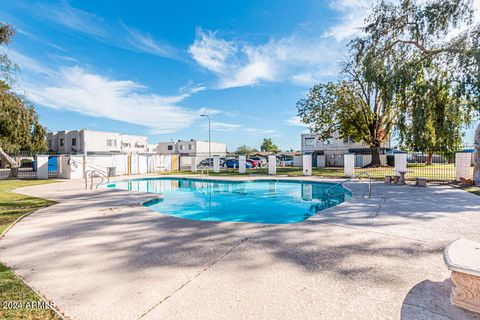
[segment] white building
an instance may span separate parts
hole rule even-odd
[[[157,149],[157,153],[162,154],[176,154],[193,156],[204,157],[208,157],[209,151],[209,142],[191,139],[192,140],[182,140],[167,142],[162,142],[158,143]],[[227,150],[226,144],[217,142],[211,142],[211,156],[218,156],[222,157],[226,156]]]
[[[352,138],[340,138],[336,133],[333,138],[325,140],[321,139],[319,134],[301,134],[301,149],[302,153],[306,154],[313,153],[348,153],[348,149],[356,149],[369,148],[369,146],[363,142],[354,142]],[[381,144],[381,148],[390,148],[390,142],[388,141]]]
[[[93,131],[93,130],[82,129],[80,130],[67,130],[50,133],[47,134],[48,147],[50,151],[69,153],[103,152],[122,153],[148,153],[148,138],[145,136],[130,135],[112,132]]]

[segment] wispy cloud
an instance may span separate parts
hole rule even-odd
[[[108,34],[103,26],[103,19],[97,15],[75,8],[65,1],[58,3],[36,3],[33,7],[34,10],[45,19],[79,32],[89,34],[98,38],[107,38]]]
[[[52,77],[57,75],[57,71],[45,65],[40,63],[36,60],[25,55],[17,51],[12,49],[8,49],[4,48],[5,49],[0,49],[0,52],[5,53],[9,56],[12,61],[19,66],[22,72],[23,70],[46,76]]]
[[[296,116],[293,116],[285,120],[285,121],[288,125],[304,127],[309,127],[304,123],[302,122],[300,117]]]
[[[276,137],[280,136],[276,131],[272,129],[254,128],[248,127],[241,124],[235,123],[219,122],[215,121],[211,123],[211,127],[212,131],[225,132],[233,132],[253,134],[257,135],[260,134],[266,135],[272,137]]]
[[[155,40],[153,36],[147,33],[143,33],[135,29],[129,28],[122,24],[129,36],[126,38],[128,45],[132,48],[141,52],[149,53],[154,55],[171,58],[177,58],[178,54],[176,49],[169,45],[164,43],[160,43],[159,41]]]
[[[88,38],[107,45],[133,51],[140,52],[173,59],[181,59],[180,54],[176,49],[168,44],[155,39],[151,34],[134,29],[127,26],[121,21],[115,22],[110,22],[97,15],[74,7],[66,1],[56,3],[38,2],[32,5],[19,0],[17,4],[21,9],[42,21],[46,21],[54,26],[60,26],[62,30],[68,30]]]
[[[309,85],[322,77],[333,76],[340,58],[335,47],[320,38],[316,39],[303,39],[298,36],[293,36],[270,40],[263,44],[258,45],[248,44],[236,41],[223,39],[215,32],[202,30],[198,27],[195,42],[190,46],[188,51],[193,59],[202,67],[216,75],[218,79],[216,86],[220,89],[253,85],[263,81],[273,82],[280,81],[291,81],[298,84]]]
[[[360,26],[361,28],[369,13],[369,10],[374,2],[373,0],[334,0],[330,2],[330,8],[339,12],[340,14],[339,22],[330,28],[325,34],[325,36],[334,38],[338,41],[342,41],[361,34]]]
[[[27,93],[27,97],[34,103],[50,108],[67,110],[93,116],[116,120],[144,126],[150,129],[152,133],[159,134],[176,132],[187,128],[200,119],[201,113],[218,114],[219,110],[208,108],[193,109],[184,107],[179,104],[197,92],[203,90],[203,87],[197,87],[183,88],[179,95],[165,96],[151,92],[148,87],[131,80],[116,80],[87,70],[79,66],[53,68],[43,65],[34,59],[14,51],[8,52],[12,57],[29,76],[22,80],[22,87]]]

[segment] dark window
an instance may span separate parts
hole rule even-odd
[[[76,138],[72,138],[72,146],[76,146]]]
[[[172,145],[168,145],[167,148],[169,150],[173,150],[173,146]]]
[[[60,146],[64,146],[64,139],[60,139]]]

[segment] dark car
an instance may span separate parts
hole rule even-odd
[[[200,160],[199,166],[213,166],[213,160],[212,158],[208,158],[201,161]],[[220,166],[224,166],[224,162],[226,162],[221,158],[219,158],[219,162]]]

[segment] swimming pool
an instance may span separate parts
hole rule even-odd
[[[328,183],[276,180],[232,181],[178,178],[149,178],[115,182],[107,185],[108,188],[113,188],[162,194],[164,199],[153,200],[143,204],[151,209],[167,215],[193,220],[244,222],[279,224],[300,222],[307,219],[321,210],[340,204],[350,195],[349,191],[340,185],[333,187],[327,195],[327,189],[335,184]]]

